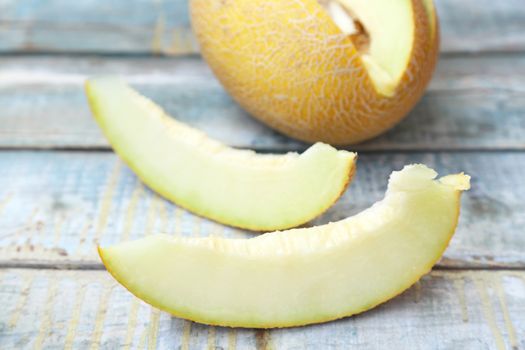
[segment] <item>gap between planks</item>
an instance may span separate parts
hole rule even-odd
[[[101,263],[91,262],[65,262],[55,261],[51,262],[41,261],[26,261],[21,262],[19,261],[8,261],[0,262],[0,269],[30,269],[49,270],[66,271],[70,270],[87,271],[102,271],[106,270],[105,266]],[[431,271],[450,271],[452,272],[471,271],[525,271],[525,266],[449,266],[435,265]]]
[[[44,50],[36,51],[21,51],[15,50],[0,52],[0,56],[6,58],[33,57],[48,56],[79,58],[98,58],[141,59],[146,59],[150,58],[166,60],[171,60],[183,58],[188,58],[201,59],[202,55],[198,52],[174,55],[163,53],[152,53],[148,51],[124,52],[85,51],[48,51]],[[525,54],[525,46],[508,51],[495,49],[487,49],[483,51],[471,51],[467,50],[449,51],[440,52],[439,59],[446,58],[490,57],[499,57],[503,56],[507,57],[520,56]]]
[[[338,149],[358,152],[362,154],[378,154],[405,153],[409,154],[416,153],[514,153],[520,153],[525,152],[525,144],[513,147],[493,148],[489,146],[473,147],[466,148],[453,146],[449,147],[444,146],[439,148],[435,148],[428,145],[412,145],[392,147],[385,149],[380,146],[376,148],[366,145],[364,149],[362,144],[358,144],[349,146],[333,146]],[[46,152],[69,153],[114,153],[111,146],[80,146],[76,147],[64,146],[54,146],[16,145],[12,146],[0,145],[0,152]],[[306,144],[302,147],[285,148],[277,147],[261,147],[257,146],[251,147],[244,147],[228,146],[236,149],[245,150],[252,150],[262,154],[273,153],[305,152],[312,144]]]

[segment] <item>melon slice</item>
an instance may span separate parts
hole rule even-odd
[[[266,231],[295,227],[313,219],[331,206],[345,190],[354,173],[356,154],[345,151],[338,151],[329,145],[317,143],[301,154],[291,153],[283,155],[257,154],[252,151],[233,149],[209,138],[205,134],[167,116],[159,106],[133,90],[119,79],[107,77],[88,80],[86,85],[87,95],[95,118],[114,149],[146,185],[164,197],[195,213],[222,223],[251,230]]]
[[[409,287],[431,268],[444,252],[455,230],[458,221],[461,191],[469,189],[469,176],[462,174],[451,175],[435,180],[436,172],[422,165],[413,165],[392,174],[386,195],[383,200],[353,217],[323,226],[268,233],[252,239],[190,238],[156,235],[106,248],[98,248],[104,264],[113,277],[139,298],[174,315],[203,323],[215,325],[262,328],[296,326],[333,320],[367,310],[397,295]]]

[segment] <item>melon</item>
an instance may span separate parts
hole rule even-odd
[[[407,115],[422,95],[432,75],[439,52],[439,32],[437,15],[432,0],[197,0],[190,0],[191,19],[203,56],[223,85],[236,101],[256,118],[287,135],[308,142],[322,141],[332,144],[354,144],[373,137],[389,129]]]
[[[436,172],[422,165],[412,165],[392,174],[384,199],[356,215],[343,220],[321,226],[272,232],[249,239],[229,239],[214,237],[191,238],[161,234],[98,249],[103,262],[114,278],[135,295],[150,304],[176,316],[211,325],[266,328],[296,326],[333,320],[365,311],[403,292],[429,271],[442,255],[454,233],[459,217],[461,191],[469,189],[469,176],[460,173],[436,179]]]
[[[257,154],[250,150],[233,149],[170,117],[158,106],[132,89],[122,79],[111,77],[101,77],[88,80],[86,84],[87,95],[94,117],[115,151],[129,166],[145,184],[164,197],[197,214],[225,224],[255,231],[269,231],[289,228],[303,224],[319,215],[331,206],[345,190],[355,171],[356,154],[343,150],[339,151],[327,144],[317,143],[301,154],[291,153],[279,155],[271,154]]]

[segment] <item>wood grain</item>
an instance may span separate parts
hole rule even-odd
[[[166,0],[144,1],[108,0],[102,4],[95,0],[82,0],[78,1],[56,0],[47,1],[45,5],[37,5],[31,0],[3,0],[0,4],[0,52],[75,52],[128,53],[179,55],[198,52],[198,47],[190,27],[187,4],[187,0]],[[521,0],[508,0],[496,2],[488,0],[435,0],[441,22],[443,52],[522,51],[525,47],[525,8]]]
[[[234,146],[262,150],[303,150],[305,145],[280,135],[252,119],[235,104],[213,76],[203,61],[197,58],[106,58],[91,56],[72,57],[40,56],[0,57],[0,147],[44,148],[48,147],[69,148],[108,148],[107,143],[92,119],[84,95],[82,85],[87,76],[103,74],[121,75],[178,119],[204,131],[213,137]],[[426,95],[405,121],[384,135],[353,148],[360,150],[525,149],[525,86],[521,77],[525,75],[525,54],[482,57],[445,57],[441,61],[434,79]]]
[[[215,235],[233,237],[250,237],[254,234],[226,227],[195,216],[158,197],[142,185],[126,166],[122,165],[114,154],[94,152],[55,152],[5,151],[0,153],[0,180],[6,185],[0,187],[0,198],[9,198],[0,216],[0,266],[50,266],[101,269],[96,250],[96,244],[106,245],[139,238],[152,233],[164,232],[177,235],[196,236]],[[525,225],[525,188],[519,185],[525,172],[525,153],[508,152],[402,153],[391,152],[383,154],[365,153],[360,155],[356,179],[344,196],[322,216],[310,224],[314,225],[339,220],[364,209],[383,197],[389,173],[410,163],[421,162],[435,168],[442,174],[464,171],[473,176],[472,189],[463,196],[461,220],[456,235],[439,266],[449,268],[482,267],[525,268],[525,237],[522,230]]]
[[[443,173],[463,171],[473,175],[472,190],[464,194],[460,224],[449,249],[434,271],[401,296],[365,314],[322,325],[282,330],[263,331],[210,327],[174,318],[145,304],[117,285],[103,269],[95,251],[96,244],[111,244],[158,232],[191,236],[215,235],[239,238],[253,236],[192,215],[150,192],[113,153],[93,151],[110,149],[90,116],[81,86],[88,75],[120,74],[176,117],[233,146],[264,151],[303,150],[307,145],[288,139],[253,120],[234,103],[198,56],[198,48],[189,25],[187,0],[107,0],[51,1],[0,0],[0,149],[0,276],[0,349],[42,348],[91,349],[325,349],[353,348],[366,349],[525,349],[525,189],[522,185],[525,168],[525,28],[525,8],[521,0],[437,0],[442,36],[441,61],[426,95],[404,122],[378,139],[353,147],[361,152],[355,182],[336,205],[311,225],[337,220],[360,211],[383,196],[388,174],[408,163],[423,162]],[[41,148],[74,149],[69,151],[12,150]]]
[[[425,277],[412,288],[398,297],[364,314],[324,324],[297,328],[264,331],[210,327],[178,319],[152,308],[134,297],[118,284],[104,271],[67,271],[6,269],[2,271],[0,285],[0,347],[7,350],[41,346],[45,348],[62,348],[66,345],[76,349],[111,349],[121,347],[128,349],[207,349],[211,348],[232,349],[293,349],[348,348],[357,346],[361,349],[407,349],[416,347],[420,349],[520,349],[525,347],[525,271],[435,271]],[[29,289],[25,288],[27,279],[33,281]],[[18,322],[9,323],[15,315]]]

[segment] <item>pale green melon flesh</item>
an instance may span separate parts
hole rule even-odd
[[[174,202],[198,214],[229,225],[255,230],[274,230],[292,227],[305,223],[320,214],[334,203],[346,187],[353,172],[356,154],[344,151],[339,151],[328,145],[320,143],[314,145],[302,154],[291,153],[284,155],[262,155],[246,150],[233,149],[209,138],[201,132],[169,117],[154,103],[137,93],[117,78],[96,78],[88,81],[86,85],[87,94],[94,116],[114,149],[149,187]]]
[[[362,55],[361,58],[377,91],[388,96],[392,95],[395,89],[406,70],[414,44],[414,31],[415,26],[412,0],[331,0],[338,2],[349,11],[353,13],[366,29],[370,37],[370,46],[368,52]]]
[[[159,308],[181,317],[208,324],[247,327],[283,327],[322,322],[354,314],[368,309],[400,293],[429,271],[442,254],[455,230],[459,213],[460,192],[469,188],[469,177],[462,174],[452,175],[433,181],[436,172],[419,164],[392,174],[385,198],[360,214],[341,221],[323,226],[268,233],[253,239],[239,240],[216,238],[187,238],[157,235],[99,250],[105,265],[116,279],[138,297]]]

